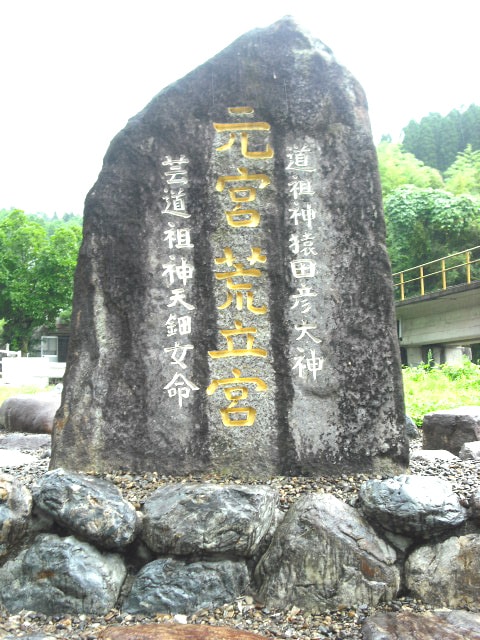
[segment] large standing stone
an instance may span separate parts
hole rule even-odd
[[[0,601],[10,612],[15,613],[23,609],[33,610],[50,615],[73,612],[103,614],[115,605],[126,574],[126,569],[123,559],[118,555],[107,553],[103,554],[86,542],[81,542],[72,537],[61,538],[53,534],[40,534],[32,545],[0,568],[0,584],[9,586],[0,590]]]
[[[123,498],[118,488],[108,481],[81,473],[69,472],[62,469],[56,469],[44,475],[33,489],[33,494],[36,505],[77,536],[81,537],[98,546],[109,549],[122,548],[133,541],[139,528],[135,507]]]
[[[286,18],[267,28],[248,33],[212,59],[160,93],[112,142],[98,180],[86,199],[83,242],[76,275],[72,334],[63,405],[56,421],[52,465],[81,470],[153,470],[175,475],[212,470],[249,478],[282,473],[342,472],[346,469],[401,473],[408,456],[390,269],[386,251],[380,187],[364,92],[352,76],[336,62],[330,50]]]
[[[374,530],[361,516],[357,510],[330,494],[319,495],[311,494],[300,498],[290,509],[282,523],[278,527],[269,548],[257,566],[256,578],[260,584],[259,598],[269,606],[284,607],[295,605],[308,611],[317,612],[344,607],[353,607],[362,602],[375,606],[379,601],[395,598],[400,582],[399,570],[395,567],[396,556],[395,551],[375,534]]]
[[[467,608],[474,611],[480,611],[480,534],[470,534],[465,536],[451,537],[441,543],[422,546],[416,549],[409,557],[405,565],[405,575],[406,585],[413,595],[421,599],[428,604],[453,608]]]
[[[253,556],[276,520],[276,510],[279,496],[270,487],[241,485],[221,486],[213,484],[187,484],[172,484],[158,489],[145,501],[142,538],[152,550],[162,555],[221,554],[229,554],[246,557]]]
[[[423,425],[423,449],[444,449],[458,456],[462,446],[466,443],[480,440],[480,407],[476,406],[467,406],[454,409],[435,411],[424,416]]]

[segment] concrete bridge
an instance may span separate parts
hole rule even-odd
[[[404,271],[393,274],[397,300],[396,305],[397,326],[403,363],[412,366],[429,361],[429,350],[434,361],[439,364],[455,364],[461,362],[462,356],[466,355],[477,360],[480,356],[480,246],[478,246]]]

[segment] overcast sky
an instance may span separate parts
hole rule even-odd
[[[480,103],[478,26],[480,10],[479,0],[259,0],[255,2],[220,0],[0,0],[0,209],[15,207],[30,213],[82,213],[84,198],[96,179],[110,140],[156,93],[223,49],[239,36],[253,28],[267,26],[288,13],[332,49],[337,59],[355,75],[366,90],[375,142],[388,132],[396,141],[411,118],[417,120],[431,112],[447,113],[452,109]]]

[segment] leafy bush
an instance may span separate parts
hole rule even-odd
[[[403,369],[403,376],[406,412],[415,422],[418,426],[422,425],[424,414],[438,410],[449,409],[464,406],[480,405],[480,367],[466,359],[461,366],[444,365],[434,366],[424,364],[413,368],[407,367]]]

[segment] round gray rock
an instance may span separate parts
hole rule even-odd
[[[401,475],[383,480],[369,480],[362,484],[359,493],[361,507],[367,518],[389,531],[410,537],[417,537],[428,538],[431,534],[438,533],[459,526],[466,520],[467,512],[461,505],[458,497],[453,491],[451,484],[444,480],[430,476],[418,476]]]
[[[460,408],[436,411],[425,415],[422,428],[423,438],[423,447],[426,449],[445,449],[456,455],[458,455],[461,448],[464,443],[480,440],[480,406],[465,406]]]
[[[199,609],[224,604],[242,595],[248,585],[248,571],[244,561],[234,561],[228,560],[191,562],[169,558],[154,561],[148,564],[140,571],[133,584],[131,592],[124,606],[124,610],[130,613],[168,613],[191,614]]]
[[[61,394],[49,392],[48,393],[26,394],[11,397],[6,399],[0,407],[0,425],[8,432],[21,432],[41,434],[42,433],[52,434],[54,416],[60,405],[61,399]]]
[[[24,609],[32,610],[49,615],[73,613],[104,614],[114,606],[117,600],[126,575],[126,568],[121,556],[110,553],[102,553],[86,542],[81,542],[72,537],[62,538],[53,534],[40,534],[30,547],[0,568],[0,584],[8,585],[8,589],[2,589],[0,593],[0,601],[12,614]]]
[[[146,544],[154,551],[161,554],[188,555],[194,553],[229,553],[236,556],[247,557],[253,556],[276,519],[276,512],[278,501],[278,494],[268,486],[196,484],[191,483],[169,485],[158,489],[147,499],[144,506],[143,537]]]
[[[138,527],[138,520],[135,508],[123,498],[119,490],[108,481],[81,473],[56,469],[45,474],[33,489],[33,495],[35,504],[74,534],[106,549],[123,548],[134,540]]]

